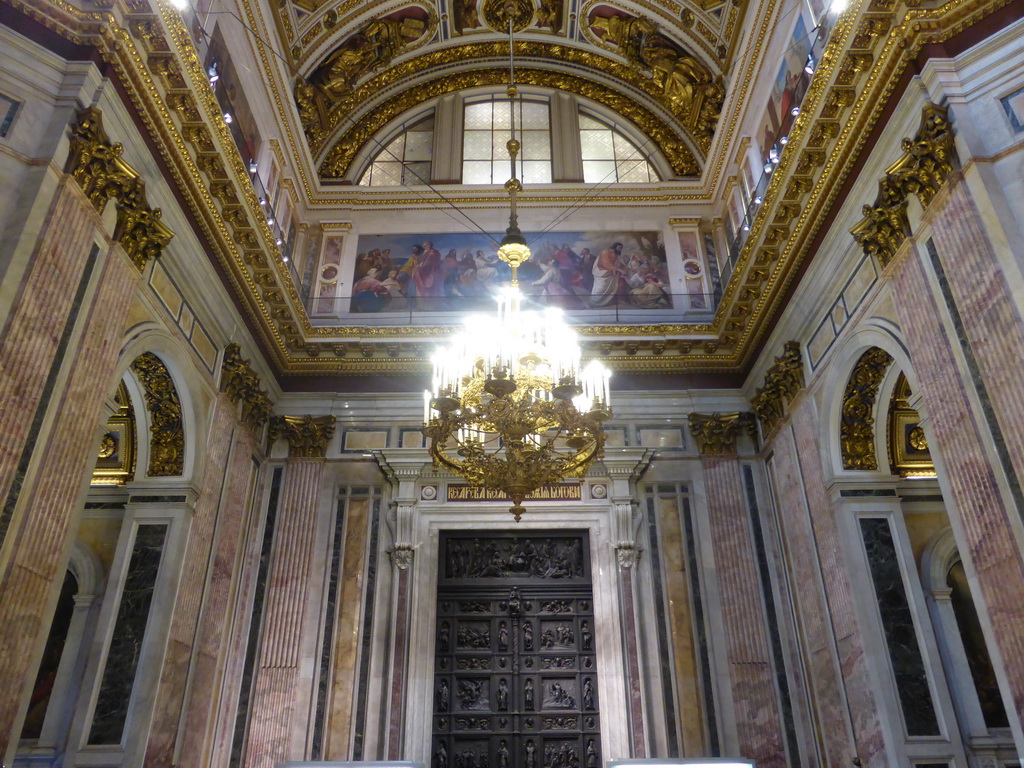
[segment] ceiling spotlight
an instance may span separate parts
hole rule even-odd
[[[258,167],[257,163],[255,159],[251,159],[248,165],[248,169],[250,174],[254,175],[257,173]]]
[[[780,157],[778,149],[773,146],[769,153],[769,162],[772,164],[778,164],[780,161]]]
[[[283,241],[281,238],[277,238],[276,240],[276,244],[277,246],[281,246],[283,245]],[[284,259],[287,260],[287,259],[288,258]]]
[[[761,196],[758,196],[754,197],[753,201],[755,205],[760,205],[763,201],[763,200]]]
[[[788,144],[788,136],[784,136],[780,138],[779,143],[780,145],[784,146]]]
[[[213,86],[219,79],[219,75],[216,63],[213,63],[209,66],[207,71],[210,85]]]
[[[748,232],[750,228],[748,224],[744,223],[742,227],[742,231],[747,232]]]
[[[804,69],[805,73],[809,75],[813,75],[815,68],[815,63],[812,55],[809,54]]]
[[[275,222],[274,218],[270,217],[266,219],[268,226],[273,226]]]
[[[288,261],[289,263],[289,259],[287,256],[283,256],[283,262],[287,263]]]
[[[231,124],[233,120],[232,116],[229,112],[225,112],[223,115],[223,118],[226,124]]]
[[[846,8],[848,4],[848,0],[833,0],[829,7],[829,11],[834,14],[841,14]]]
[[[800,113],[800,109],[798,106],[794,106],[791,111],[792,116],[798,116]]]
[[[266,199],[264,197],[260,197],[259,200],[259,204],[264,207],[267,203]],[[252,166],[250,166],[250,172],[255,172],[252,170]]]
[[[186,10],[188,8],[188,4],[187,0],[170,0],[170,4],[177,10],[182,11]]]
[[[773,164],[769,161],[770,162],[766,162],[763,168],[764,172],[767,174],[773,173],[772,172],[774,168]]]

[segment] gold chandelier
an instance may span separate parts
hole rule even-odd
[[[507,93],[512,105],[512,136],[507,144],[513,174],[504,186],[510,197],[510,222],[497,254],[512,270],[511,284],[499,298],[497,315],[468,317],[464,328],[449,345],[435,354],[432,388],[424,392],[424,432],[435,464],[463,477],[472,485],[501,492],[513,501],[510,511],[519,522],[524,498],[541,487],[583,475],[592,462],[602,456],[605,439],[603,424],[609,417],[609,372],[597,360],[582,368],[579,340],[556,308],[542,312],[522,310],[516,270],[532,255],[517,225],[516,196],[523,186],[516,176],[516,158],[521,144],[515,139],[515,100],[518,96],[514,76],[512,8],[506,7],[509,22],[510,82]]]

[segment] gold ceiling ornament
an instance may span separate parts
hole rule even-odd
[[[757,389],[752,404],[755,413],[760,420],[765,434],[769,433],[785,414],[785,407],[804,386],[804,371],[799,342],[791,341],[785,343],[784,352],[781,356],[775,358],[773,365],[766,372],[763,387]]]
[[[513,32],[521,32],[533,23],[536,9],[532,0],[483,0],[482,7],[483,19],[490,28],[499,33],[507,33],[511,25]]]
[[[259,377],[251,367],[250,361],[241,357],[240,346],[236,343],[230,343],[225,349],[220,384],[220,388],[228,397],[232,403],[241,404],[241,421],[249,426],[255,431],[259,431],[267,421],[272,404],[267,392],[260,387],[261,382]]]
[[[631,66],[648,74],[651,82],[660,93],[662,103],[699,135],[709,134],[707,127],[711,126],[709,138],[713,134],[725,96],[724,86],[705,66],[664,33],[661,27],[650,19],[642,16],[596,16],[591,19],[589,27],[593,34],[617,51]]]
[[[925,433],[920,424],[920,416],[909,404],[909,399],[912,393],[905,375],[900,372],[890,400],[887,417],[888,439],[887,443],[889,463],[893,473],[905,478],[909,477],[920,478],[937,476]]]
[[[271,417],[268,438],[270,446],[282,437],[288,442],[290,458],[325,458],[327,445],[336,430],[336,418],[330,415],[317,417],[311,415],[299,416],[284,415]]]
[[[91,485],[98,486],[123,485],[134,480],[137,443],[135,416],[130,396],[123,380],[119,385],[114,398],[118,408],[107,421],[92,476]]]
[[[850,470],[877,470],[878,466],[875,449],[874,408],[880,384],[893,360],[892,355],[874,346],[861,356],[854,367],[846,386],[843,399],[840,429],[840,444],[843,468]]]
[[[603,456],[605,437],[603,424],[611,415],[609,399],[609,371],[596,360],[582,367],[580,343],[556,307],[543,312],[522,310],[517,269],[532,256],[519,227],[516,206],[522,184],[517,175],[517,158],[521,145],[516,136],[516,100],[519,96],[514,61],[514,33],[510,23],[508,97],[511,103],[511,134],[506,146],[510,160],[511,176],[504,186],[510,201],[509,225],[496,253],[511,269],[511,284],[499,297],[496,315],[467,316],[464,329],[446,346],[435,354],[432,387],[424,392],[423,433],[436,466],[464,477],[471,485],[501,492],[514,501],[509,510],[519,523],[524,499],[539,488],[583,475],[594,460]]]
[[[517,67],[517,79],[520,84],[539,86],[576,94],[595,101],[629,120],[654,143],[663,154],[677,177],[694,176],[700,174],[700,166],[693,152],[670,125],[631,97],[609,86],[572,74],[534,69],[530,66]],[[381,126],[424,101],[469,88],[500,84],[506,75],[502,69],[493,68],[443,75],[397,94],[357,120],[353,126],[340,135],[320,166],[319,175],[322,180],[340,179],[345,176],[358,152],[379,132]],[[318,110],[307,105],[315,103],[315,94],[306,91],[311,100],[302,108],[311,116],[320,115]]]
[[[78,183],[96,210],[101,214],[110,198],[117,200],[117,214],[114,238],[139,270],[143,270],[150,259],[158,258],[175,234],[161,222],[161,211],[150,207],[146,200],[145,184],[136,170],[123,159],[123,144],[110,142],[102,124],[102,113],[98,108],[88,107],[79,112],[76,121],[71,127],[70,149],[65,169]]]
[[[903,240],[911,233],[907,211],[908,197],[912,194],[918,197],[923,207],[927,208],[953,169],[955,157],[955,143],[946,108],[930,103],[923,108],[920,126],[913,139],[905,137],[900,144],[904,154],[888,168],[879,182],[879,192],[873,205],[864,205],[863,210],[864,218],[849,231],[867,255],[875,257],[883,268],[891,261]]]
[[[145,395],[146,406],[150,415],[150,450],[148,476],[179,476],[183,473],[185,441],[180,400],[170,373],[161,359],[151,352],[144,352],[131,364],[131,368],[141,384]]]
[[[752,413],[742,412],[702,414],[694,412],[689,414],[689,428],[697,443],[698,451],[702,456],[721,455],[735,455],[737,438],[744,433],[756,439],[756,421]]]
[[[426,37],[427,21],[408,15],[404,18],[374,18],[345,40],[320,66],[311,78],[330,99],[337,99],[352,91],[358,81],[373,72],[389,66],[394,58],[418,41],[423,41]]]

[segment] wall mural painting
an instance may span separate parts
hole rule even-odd
[[[393,311],[439,311],[492,308],[493,298],[510,280],[510,269],[496,257],[497,243],[483,234],[460,233],[431,235],[372,235],[359,238],[352,283],[351,311],[362,313]],[[673,307],[664,241],[659,231],[625,231],[621,232],[563,232],[540,235],[525,234],[534,256],[518,270],[521,291],[532,303],[569,309],[603,309],[608,308],[669,309]]]
[[[812,77],[804,69],[818,30],[808,32],[807,23],[803,16],[799,15],[795,23],[791,39],[786,49],[772,88],[763,124],[758,136],[759,146],[762,162],[767,161],[771,150],[782,137],[787,137],[795,119],[792,108],[800,104]]]

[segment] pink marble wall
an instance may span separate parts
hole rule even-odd
[[[27,474],[6,541],[11,551],[0,577],[0,657],[0,745],[0,756],[19,735],[14,732],[17,708],[34,677],[34,658],[45,637],[54,607],[53,583],[63,578],[70,546],[69,537],[95,458],[103,405],[111,389],[129,305],[141,275],[119,247],[114,247],[102,262],[97,288],[82,308],[82,335],[68,358],[67,386],[53,397],[56,411],[52,426],[39,437],[35,453],[46,458]],[[38,334],[8,339],[6,345],[38,342]]]
[[[814,553],[815,545],[805,497],[799,457],[791,425],[785,425],[775,433],[771,446],[774,456],[772,465],[781,535],[793,590],[800,636],[804,649],[812,700],[819,725],[818,736],[830,765],[845,765],[857,751],[851,741],[843,684],[838,672],[828,610]]]
[[[888,764],[885,740],[871,683],[863,639],[854,608],[848,568],[841,549],[839,529],[826,487],[818,447],[818,417],[813,399],[806,397],[792,415],[793,432],[798,451],[800,464],[814,537],[833,633],[845,686],[846,699],[853,722],[856,751],[864,766],[880,768]]]
[[[631,757],[643,759],[647,757],[647,747],[645,734],[642,692],[640,675],[637,636],[637,623],[635,603],[635,592],[632,567],[619,566],[621,585],[624,649],[628,679],[630,730],[632,749]]]
[[[392,664],[391,689],[387,755],[389,760],[399,760],[402,753],[402,737],[404,718],[404,702],[406,698],[405,682],[406,662],[408,651],[409,597],[410,582],[409,577],[409,569],[396,569],[397,577],[394,636],[394,658]]]
[[[0,498],[8,494],[51,365],[95,236],[102,231],[102,222],[78,185],[69,177],[65,177],[58,188],[6,326],[0,334],[0,401],[4,404],[0,412]]]
[[[247,510],[252,472],[252,454],[257,448],[253,431],[236,423],[237,408],[222,393],[214,403],[204,462],[205,469],[191,527],[168,640],[145,759],[145,766],[172,766],[176,744],[180,744],[180,759],[183,764],[202,764],[216,720],[215,712],[222,678],[220,663],[225,655],[226,632],[231,622],[229,602],[241,562],[238,554],[246,539],[242,526]],[[186,688],[191,680],[187,701]]]
[[[311,569],[317,542],[315,538],[321,481],[324,463],[323,459],[290,459],[285,470],[271,567],[268,580],[259,658],[254,680],[245,763],[246,768],[272,768],[283,761],[302,759],[302,754],[289,754],[296,733],[304,733],[309,712],[298,710],[303,698],[299,689],[301,649],[309,598],[315,594]]]
[[[1009,508],[999,489],[996,475],[988,460],[985,446],[992,438],[973,410],[952,347],[959,342],[946,336],[941,314],[923,265],[924,254],[913,253],[894,264],[889,274],[901,299],[896,305],[936,445],[931,448],[941,457],[968,552],[962,552],[974,566],[981,594],[981,606],[991,621],[1017,718],[1024,719],[1024,611],[1020,598],[1024,591],[1024,564],[1009,517],[1017,512]],[[1001,355],[1007,370],[997,375],[992,370],[998,365],[997,348],[1002,336],[973,340],[981,371],[995,376],[987,387],[1009,446],[1020,439],[1018,429],[1024,414],[1016,403],[1021,382],[1011,383],[1019,352],[1017,323],[1004,308],[991,307],[991,319],[963,317],[971,335],[983,332],[987,323],[1005,326],[1007,347]],[[985,240],[977,232],[978,243],[959,241],[964,249],[945,260],[950,262],[961,256],[974,260],[978,269],[985,269],[979,261]],[[971,206],[954,194],[949,214],[969,217]],[[986,280],[989,293],[998,294],[1001,279],[991,273]],[[1018,450],[1010,449],[1015,465],[1021,458]],[[951,247],[948,238],[939,248]],[[998,271],[991,263],[986,272]]]
[[[774,673],[766,630],[767,624],[751,532],[740,473],[740,462],[734,457],[706,457],[702,459],[716,577],[721,596],[721,614],[726,636],[726,649],[740,753],[763,768],[783,768],[787,765],[779,707],[774,681]]]

